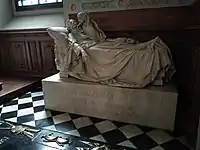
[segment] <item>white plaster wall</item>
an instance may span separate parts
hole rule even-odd
[[[51,27],[64,26],[65,24],[64,17],[63,8],[49,9],[40,10],[30,11],[22,11],[16,12],[14,2],[14,0],[0,0],[0,12],[1,10],[1,1],[10,1],[9,5],[11,9],[11,13],[12,11],[14,17],[5,23],[3,27],[3,30],[7,30],[22,29],[29,29],[46,28]]]
[[[0,0],[0,29],[4,27],[12,18],[12,13],[13,15],[12,8],[12,0]]]
[[[65,22],[68,18],[69,13],[76,13],[82,11],[112,11],[130,9],[136,9],[158,7],[168,7],[182,5],[187,5],[192,3],[196,0],[151,0],[154,1],[158,1],[158,5],[136,5],[134,4],[131,8],[127,8],[127,6],[126,5],[123,7],[119,8],[118,4],[118,0],[64,0],[63,8],[54,9],[50,9],[33,11],[25,11],[17,12],[15,11],[15,7],[12,2],[14,0],[0,0],[0,27],[1,29],[4,25],[5,27],[3,28],[7,30],[12,29],[20,29],[39,28],[43,28],[55,26],[64,26]],[[89,3],[102,2],[108,1],[109,3],[109,1],[114,4],[114,8],[99,8],[90,10],[83,10],[82,5],[82,3]],[[71,12],[71,7],[72,3],[76,5],[76,11]],[[142,1],[140,0],[124,0],[125,4],[128,2],[133,1]],[[11,20],[12,16],[12,10],[14,13],[14,17],[10,23],[9,21]],[[142,0],[145,1],[150,1],[148,0]]]
[[[60,27],[65,25],[64,22],[64,17],[63,13],[58,13],[60,14],[50,14],[42,15],[20,16],[14,17],[4,28],[4,30],[21,29],[34,29],[41,28],[56,27]]]
[[[63,13],[63,8],[49,9],[39,10],[25,11],[20,11],[16,12],[15,10],[15,6],[13,6],[14,10],[14,16],[30,16],[34,15],[34,16],[38,15],[42,15],[56,13]]]

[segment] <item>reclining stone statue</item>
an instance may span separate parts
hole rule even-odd
[[[64,78],[73,77],[79,79],[79,80],[95,82],[112,86],[136,88],[142,88],[148,85],[162,85],[170,80],[175,71],[174,65],[170,51],[166,44],[158,37],[147,42],[140,43],[130,38],[119,38],[111,39],[107,38],[103,31],[99,28],[96,22],[92,20],[87,12],[81,12],[77,14],[78,23],[72,19],[68,19],[66,23],[67,24],[66,28],[62,27],[57,27],[48,28],[47,30],[50,36],[54,39],[55,45],[55,56],[57,68],[60,72],[60,78]]]

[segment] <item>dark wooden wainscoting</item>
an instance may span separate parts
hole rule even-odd
[[[1,48],[0,50],[1,70],[0,74],[6,74],[18,76],[26,76],[45,77],[53,74],[57,72],[54,60],[54,43],[52,39],[50,38],[45,30],[33,30],[19,31],[15,30],[17,31],[4,31],[0,32],[1,36]]]

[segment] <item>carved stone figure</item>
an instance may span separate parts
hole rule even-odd
[[[77,18],[79,22],[78,28],[81,29],[82,29],[83,33],[84,33],[89,36],[89,38],[96,41],[100,41],[105,40],[106,37],[103,31],[100,29],[99,28],[96,22],[92,20],[89,16],[87,12],[83,13],[84,12],[81,12],[77,14]]]
[[[81,80],[95,82],[113,86],[137,88],[142,88],[150,84],[155,85],[162,85],[170,80],[175,71],[170,51],[166,44],[158,37],[147,42],[140,43],[131,38],[120,38],[112,39],[106,38],[105,34],[98,26],[96,22],[91,19],[88,13],[81,12],[77,16],[79,23],[74,20],[70,19],[67,22],[67,28],[49,28],[48,32],[55,42],[55,49],[56,63],[57,67],[60,72],[60,77],[65,78],[70,76]]]

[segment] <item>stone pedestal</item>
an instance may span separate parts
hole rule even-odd
[[[173,130],[174,126],[177,100],[178,93],[172,85],[166,85],[162,87],[153,87],[153,86],[142,89],[121,88],[108,86],[95,83],[81,81],[71,78],[66,79],[64,80],[59,78],[59,74],[57,74],[47,78],[42,81],[44,94],[45,102],[46,109],[49,109],[84,115],[106,119],[113,120],[130,123],[165,129]]]

